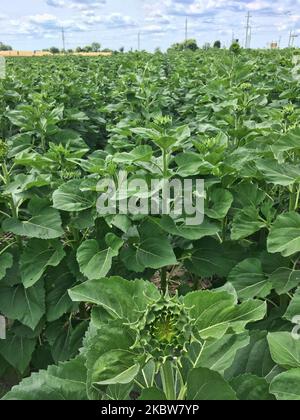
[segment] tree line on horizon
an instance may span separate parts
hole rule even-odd
[[[52,47],[48,49],[44,49],[43,51],[48,51],[53,54],[66,53],[74,53],[87,52],[85,53],[94,52],[110,52],[114,53],[121,52],[121,53],[125,52],[125,48],[123,47],[116,51],[111,49],[105,48],[107,49],[101,49],[101,44],[99,43],[95,42],[90,45],[83,47],[79,46],[74,49],[63,50],[56,47]],[[198,45],[197,41],[194,39],[189,39],[183,42],[179,43],[172,44],[168,51],[181,51],[188,50],[195,51],[201,49]],[[202,49],[206,50],[211,48],[220,49],[222,48],[222,44],[220,40],[216,40],[212,45],[209,43],[205,43],[202,48]],[[161,52],[161,48],[156,48],[155,53]],[[238,44],[237,40],[234,44]],[[130,51],[133,51],[132,47]]]
[[[79,53],[83,52],[87,53],[94,52],[101,52],[122,53],[126,52],[124,47],[119,48],[119,50],[114,50],[107,48],[101,50],[101,44],[97,42],[94,42],[89,45],[83,46],[84,47],[79,46],[73,49],[61,49],[55,46],[41,50],[44,52],[49,52],[53,54],[68,53]],[[176,51],[196,51],[201,49],[205,50],[226,48],[225,46],[222,46],[222,42],[220,40],[216,40],[213,44],[206,42],[201,48],[198,44],[196,39],[188,39],[182,42],[172,44],[168,50],[169,52]],[[238,53],[242,48],[240,45],[239,40],[233,40],[233,41],[229,49],[234,53]],[[7,45],[0,41],[0,51],[10,51],[14,49],[9,45]],[[156,48],[155,52],[157,53],[161,52],[161,48]],[[134,51],[132,47],[130,51]]]
[[[11,51],[12,49],[13,48],[9,45],[7,45],[2,42],[0,42],[0,51]]]

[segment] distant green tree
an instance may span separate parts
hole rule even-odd
[[[92,52],[99,52],[101,49],[101,44],[97,42],[93,42],[91,45]]]
[[[12,49],[13,48],[9,45],[3,44],[5,43],[0,42],[0,51],[11,51]]]
[[[79,53],[83,51],[82,47],[78,46],[75,50],[76,53]]]
[[[94,52],[92,50],[92,46],[88,45],[84,47],[83,50],[85,52]]]
[[[189,39],[181,43],[176,43],[171,46],[169,50],[172,51],[181,51],[188,50],[195,51],[199,49],[197,42],[195,39]]]
[[[167,50],[172,51],[181,51],[183,50],[182,46],[183,45],[179,43],[176,43],[172,44],[170,48]]]
[[[199,49],[198,44],[197,46],[197,41],[194,39],[190,39],[186,41],[183,44],[183,49],[186,50],[190,50],[195,51]]]
[[[220,49],[221,47],[221,41],[217,40],[217,42],[216,40],[213,47],[217,49]]]
[[[126,48],[122,46],[122,47],[119,48],[119,52],[122,53],[124,53],[125,49]]]
[[[55,47],[52,47],[48,50],[53,54],[59,54],[60,52],[59,48]]]

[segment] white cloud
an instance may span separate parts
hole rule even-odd
[[[63,0],[48,0],[46,1],[47,5],[54,7],[64,7],[66,6],[66,2]]]
[[[123,15],[119,13],[112,13],[111,15],[105,16],[104,21],[107,26],[114,27],[132,27],[137,25],[134,19],[129,16]]]
[[[46,0],[47,5],[50,6],[57,8],[68,8],[82,10],[86,10],[92,8],[98,8],[106,4],[106,0]]]

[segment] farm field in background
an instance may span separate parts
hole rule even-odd
[[[115,54],[110,57],[59,57],[7,58],[6,78],[0,81],[0,313],[6,320],[6,340],[0,339],[0,395],[3,399],[126,400],[300,400],[300,89],[296,50],[268,51],[240,51],[211,50],[198,52],[142,53]],[[186,226],[180,217],[133,215],[100,215],[96,208],[99,182],[107,177],[115,178],[120,170],[125,171],[129,180],[205,179],[205,221],[197,226]]]

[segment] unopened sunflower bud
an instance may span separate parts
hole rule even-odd
[[[177,296],[172,298],[168,296],[164,296],[159,300],[149,305],[144,314],[139,321],[131,326],[136,331],[137,335],[136,341],[133,347],[134,350],[140,350],[145,353],[149,359],[153,359],[158,362],[162,362],[168,360],[180,359],[182,355],[186,352],[187,345],[191,342],[192,334],[193,321],[190,317],[187,309]]]

